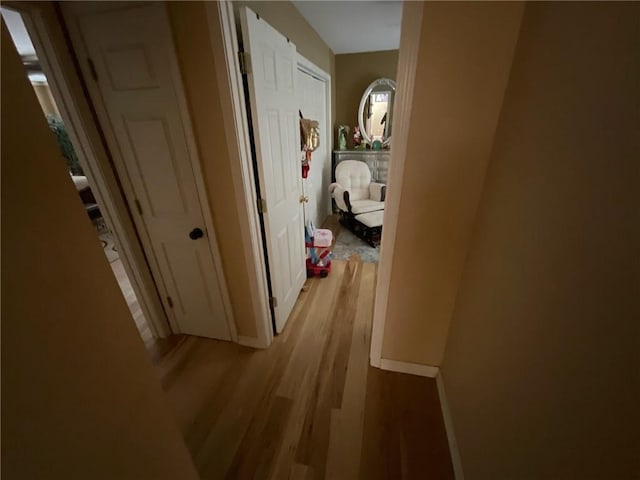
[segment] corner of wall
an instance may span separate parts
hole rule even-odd
[[[464,480],[464,476],[461,458],[455,434],[454,426],[446,394],[444,381],[441,370],[435,377],[443,420],[444,422],[454,473],[455,480]]]

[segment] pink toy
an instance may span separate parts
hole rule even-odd
[[[304,244],[309,250],[309,256],[306,260],[307,276],[309,278],[316,276],[327,277],[331,270],[331,252],[330,248],[332,244],[332,234],[331,230],[325,229],[315,229],[313,232],[313,237]]]

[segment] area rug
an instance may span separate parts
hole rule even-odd
[[[345,228],[340,228],[340,232],[336,240],[336,243],[333,249],[333,259],[342,260],[348,260],[351,255],[358,254],[363,262],[372,263],[378,263],[379,253],[379,247],[375,248],[370,246],[355,235],[350,231]]]
[[[113,263],[115,261],[119,259],[119,254],[117,248],[115,244],[114,238],[112,233],[106,225],[103,219],[98,219],[94,221],[94,225],[97,231],[100,242],[108,259],[109,263]]]

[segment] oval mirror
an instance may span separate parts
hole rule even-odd
[[[386,78],[380,78],[371,83],[364,92],[360,102],[358,114],[358,120],[361,133],[363,138],[367,143],[372,144],[375,140],[379,140],[383,146],[389,146],[392,132],[392,112],[396,86],[393,80]]]

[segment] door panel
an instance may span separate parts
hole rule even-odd
[[[104,61],[109,75],[108,79],[111,84],[111,89],[115,91],[122,91],[138,89],[159,88],[158,82],[154,75],[149,59],[151,56],[147,51],[144,45],[128,45],[121,47],[115,47],[103,52]]]
[[[179,181],[179,170],[171,153],[172,147],[166,124],[163,119],[134,120],[128,119],[124,125],[127,136],[134,150],[132,159],[135,163],[132,166],[141,182],[140,186],[151,215],[155,217],[170,215],[178,215],[187,213],[186,196]]]
[[[282,331],[306,278],[303,215],[300,199],[302,191],[301,167],[299,156],[299,136],[298,103],[296,97],[296,50],[294,45],[246,6],[241,11],[242,31],[245,51],[249,53],[249,72],[248,77],[251,109],[252,113],[260,187],[267,206],[264,216],[265,231],[273,294],[277,300],[277,305],[274,309],[276,329],[278,333]]]
[[[222,285],[207,236],[207,232],[193,169],[197,159],[187,140],[188,120],[182,116],[179,99],[184,100],[184,93],[172,70],[177,64],[164,4],[148,4],[110,11],[80,14],[78,21],[86,49],[96,69],[98,92],[92,90],[94,101],[105,108],[98,113],[113,135],[108,137],[109,146],[114,155],[119,175],[130,185],[129,205],[139,205],[139,209],[132,208],[135,221],[145,244],[150,263],[167,312],[178,332],[227,340],[231,339],[222,294]],[[201,238],[191,239],[189,234],[196,227],[204,232]]]

